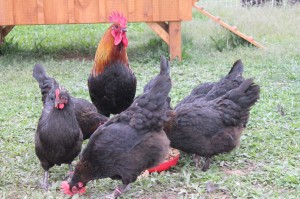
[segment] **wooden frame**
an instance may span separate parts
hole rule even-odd
[[[0,0],[0,24],[1,30],[0,34],[1,42],[14,25],[20,25],[53,24],[72,24],[95,23],[103,23],[108,22],[108,17],[112,11],[117,11],[122,12],[127,17],[129,22],[145,22],[170,46],[170,55],[172,59],[178,57],[181,61],[181,21],[192,20],[192,7],[195,1],[196,0],[25,0]]]

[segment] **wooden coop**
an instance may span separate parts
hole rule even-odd
[[[0,0],[0,43],[3,42],[4,37],[17,25],[29,25],[52,24],[76,24],[99,23],[104,23],[108,22],[108,16],[114,11],[118,11],[123,13],[128,18],[128,22],[144,22],[166,42],[169,46],[170,56],[173,60],[176,56],[181,61],[181,22],[184,21],[192,20],[192,10],[195,0]]]

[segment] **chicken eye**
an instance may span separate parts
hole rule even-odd
[[[117,25],[115,25],[115,29],[118,29],[120,27]]]

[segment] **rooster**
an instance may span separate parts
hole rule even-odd
[[[127,28],[127,19],[121,14],[117,12],[113,12],[109,18],[109,21],[113,23],[104,34],[98,45],[98,46],[94,60],[94,64],[88,79],[88,85],[90,97],[92,101],[97,108],[98,112],[108,117],[112,114],[117,114],[128,108],[131,104],[134,98],[136,90],[136,78],[128,63],[127,51],[128,41],[126,34]]]
[[[247,124],[249,117],[250,108],[254,105],[259,98],[260,87],[258,85],[254,84],[252,79],[245,80],[240,75],[241,67],[233,67],[229,74],[230,78],[222,78],[219,82],[211,84],[204,84],[203,88],[211,88],[202,93],[198,90],[199,98],[190,97],[192,98],[185,98],[184,103],[177,105],[174,111],[170,110],[167,114],[172,118],[165,125],[164,129],[171,142],[171,146],[185,152],[195,154],[195,162],[198,166],[198,155],[207,158],[202,168],[205,172],[209,167],[212,157],[220,153],[231,152],[239,143],[240,136]]]
[[[114,117],[97,129],[90,139],[75,169],[74,175],[69,183],[65,181],[62,184],[62,190],[67,194],[83,193],[85,185],[91,180],[104,178],[121,179],[123,184],[117,187],[113,194],[113,197],[118,197],[127,190],[129,184],[135,181],[142,171],[157,165],[164,160],[168,153],[169,145],[169,141],[163,129],[163,124],[167,119],[165,103],[169,92],[171,88],[171,81],[169,73],[169,65],[166,59],[162,56],[161,61],[161,71],[152,88],[147,92],[136,98],[132,105],[126,110]]]
[[[77,98],[70,96],[74,105],[75,115],[83,135],[83,140],[88,139],[97,128],[108,120],[108,118],[102,115],[97,112],[97,109],[93,104],[86,100],[81,98]],[[39,64],[37,64],[34,68],[33,72],[33,76],[37,81],[41,90],[43,104],[45,104],[45,101],[53,85],[58,85],[58,82],[53,78],[48,76],[43,66]]]
[[[42,185],[43,188],[47,190],[49,185],[48,180],[48,170],[55,165],[68,164],[71,172],[72,170],[71,162],[80,152],[83,139],[82,134],[75,116],[74,105],[72,99],[65,88],[62,87],[54,81],[50,81],[50,88],[47,92],[47,95],[43,95],[44,105],[41,116],[39,120],[35,136],[35,151],[37,156],[40,161],[42,167],[45,171],[44,179]],[[37,65],[34,70],[36,72],[40,70],[39,65]],[[38,79],[41,73],[35,73],[35,75]]]

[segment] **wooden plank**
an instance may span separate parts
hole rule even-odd
[[[43,0],[44,2],[44,9],[45,23],[48,24],[64,24],[69,22],[69,10],[68,8],[69,4],[68,0]]]
[[[13,10],[14,16],[14,23],[15,25],[22,24],[38,24],[38,11],[37,0],[25,0],[27,1],[21,0],[14,0],[14,6]]]
[[[260,48],[264,48],[262,49],[266,48],[260,44],[253,39],[253,38],[246,35],[240,32],[237,28],[238,27],[228,25],[228,24],[221,20],[220,18],[213,15],[207,11],[202,7],[200,7],[195,4],[194,7],[201,13],[210,18],[220,25],[234,33],[240,37],[241,37],[247,41],[251,43],[257,47]]]
[[[178,9],[179,11],[178,4],[178,0],[174,1],[167,0],[163,1],[160,1],[159,6],[160,19],[164,21],[179,21],[179,16]],[[189,0],[185,1],[188,2]]]
[[[106,0],[99,0],[99,6],[98,4],[99,8],[99,21],[100,21],[104,22],[106,19]]]
[[[142,19],[144,21],[152,21],[153,19],[153,12],[152,12],[154,8],[153,6],[154,6],[152,1],[150,1],[136,0],[135,3],[136,8],[135,11],[135,19]]]
[[[0,24],[3,25],[12,25],[14,24],[13,7],[13,1],[9,0],[0,0]]]
[[[165,22],[157,22],[157,24],[161,26],[168,34],[169,31],[169,27],[167,23]]]
[[[97,0],[74,0],[74,4],[75,20],[76,23],[94,23],[99,22],[99,1]]]
[[[0,0],[0,25],[6,25],[45,24],[54,24],[77,23],[91,23],[108,22],[108,18],[112,11],[117,11],[121,12],[127,17],[129,22],[148,22],[159,21],[163,22],[168,21],[172,21],[191,20],[192,5],[190,4],[195,0],[121,0],[50,0]]]
[[[74,0],[68,0],[68,23],[75,23],[75,11]]]
[[[170,59],[172,60],[176,58],[177,57],[180,62],[182,58],[181,55],[181,22],[169,22],[169,43]]]
[[[153,7],[152,11],[153,13],[152,21],[157,22],[155,21],[160,21],[161,16],[160,15],[160,9],[159,4],[160,0],[152,0]]]
[[[129,21],[130,19],[128,17],[128,16],[127,12],[128,14],[127,8],[129,7],[125,4],[128,4],[128,1],[126,0],[127,1],[121,0],[123,1],[115,0],[108,0],[104,1],[106,2],[106,15],[105,19],[107,23],[108,21],[109,23],[108,18],[113,11],[117,11],[120,12],[126,16]]]
[[[45,23],[44,8],[44,0],[37,0],[37,4],[38,8],[37,6],[38,12],[38,16],[37,14],[38,19],[38,23],[40,24],[44,24]]]
[[[168,32],[165,31],[159,24],[155,23],[147,22],[147,25],[156,33],[169,45],[170,44],[169,41],[170,41]]]
[[[178,9],[179,7],[178,12],[179,20],[181,21],[189,19],[190,21],[192,18],[192,8],[194,1],[195,0],[178,0]]]
[[[127,16],[128,20],[135,19],[135,0],[127,0]]]

